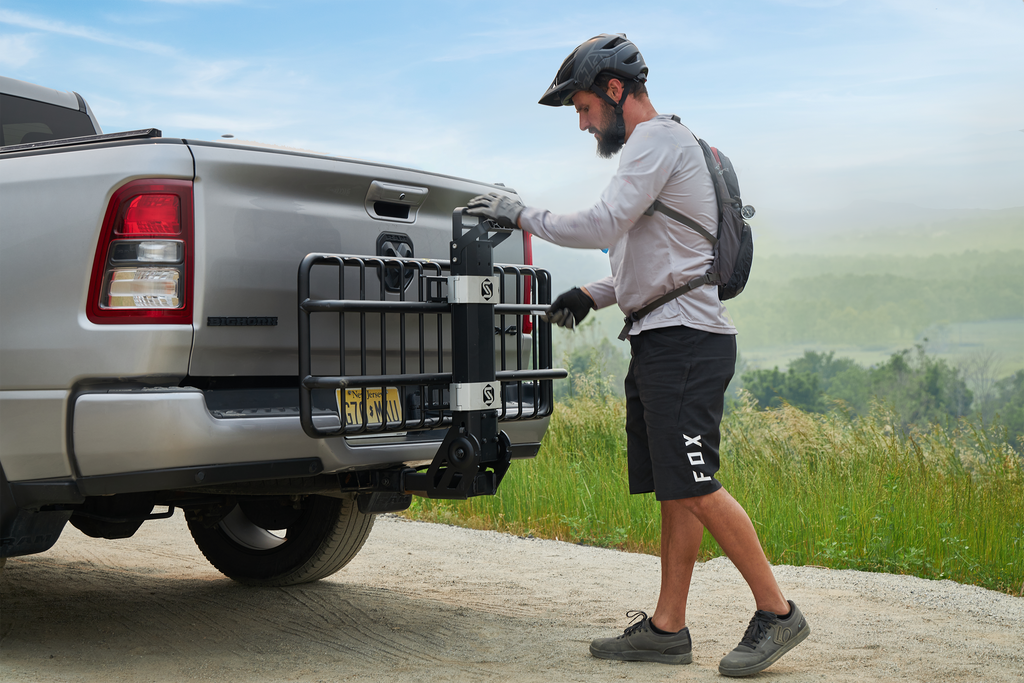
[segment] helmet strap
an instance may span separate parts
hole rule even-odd
[[[618,102],[613,99],[596,84],[592,85],[591,90],[606,102],[614,107],[616,118],[616,132],[618,144],[624,144],[626,139],[626,135],[623,111],[623,104],[626,98],[633,89],[634,81],[623,82],[623,92]]]

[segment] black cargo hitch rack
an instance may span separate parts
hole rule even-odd
[[[450,261],[312,253],[303,258],[298,275],[300,412],[302,428],[312,438],[397,434],[448,428],[431,465],[417,470],[407,466],[401,473],[400,493],[461,500],[471,496],[494,495],[511,461],[511,443],[498,422],[538,419],[550,416],[553,406],[552,380],[566,377],[566,370],[552,368],[551,325],[540,317],[551,301],[551,274],[534,266],[493,264],[493,249],[512,233],[487,220],[467,225],[464,207],[454,210]],[[328,284],[338,298],[311,298],[314,277],[318,294]],[[525,345],[520,321],[534,328]],[[338,374],[314,373],[314,366],[336,368]],[[341,426],[323,426],[336,414]],[[451,348],[450,368],[445,367],[445,348]],[[338,279],[320,273],[332,267]],[[347,370],[358,362],[358,374]],[[514,368],[507,362],[514,351]],[[345,343],[355,335],[357,343]]]

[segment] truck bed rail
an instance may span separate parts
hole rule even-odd
[[[162,137],[162,130],[153,128],[128,131],[48,140],[10,145],[0,147],[0,154],[28,151],[57,147],[62,147],[82,144],[137,139],[158,138]]]

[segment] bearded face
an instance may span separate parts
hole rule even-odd
[[[619,139],[616,130],[616,120],[614,107],[598,99],[597,103],[600,108],[600,121],[597,127],[591,126],[587,131],[595,135],[597,143],[597,154],[602,158],[608,159],[620,151],[624,144],[624,140]]]

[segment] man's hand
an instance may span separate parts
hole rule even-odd
[[[469,200],[467,214],[492,220],[502,227],[509,229],[518,229],[518,216],[525,207],[520,201],[492,192],[485,195],[481,195]]]
[[[594,302],[588,294],[578,287],[559,295],[551,305],[543,317],[552,323],[572,330],[576,324],[580,323],[594,306]]]

